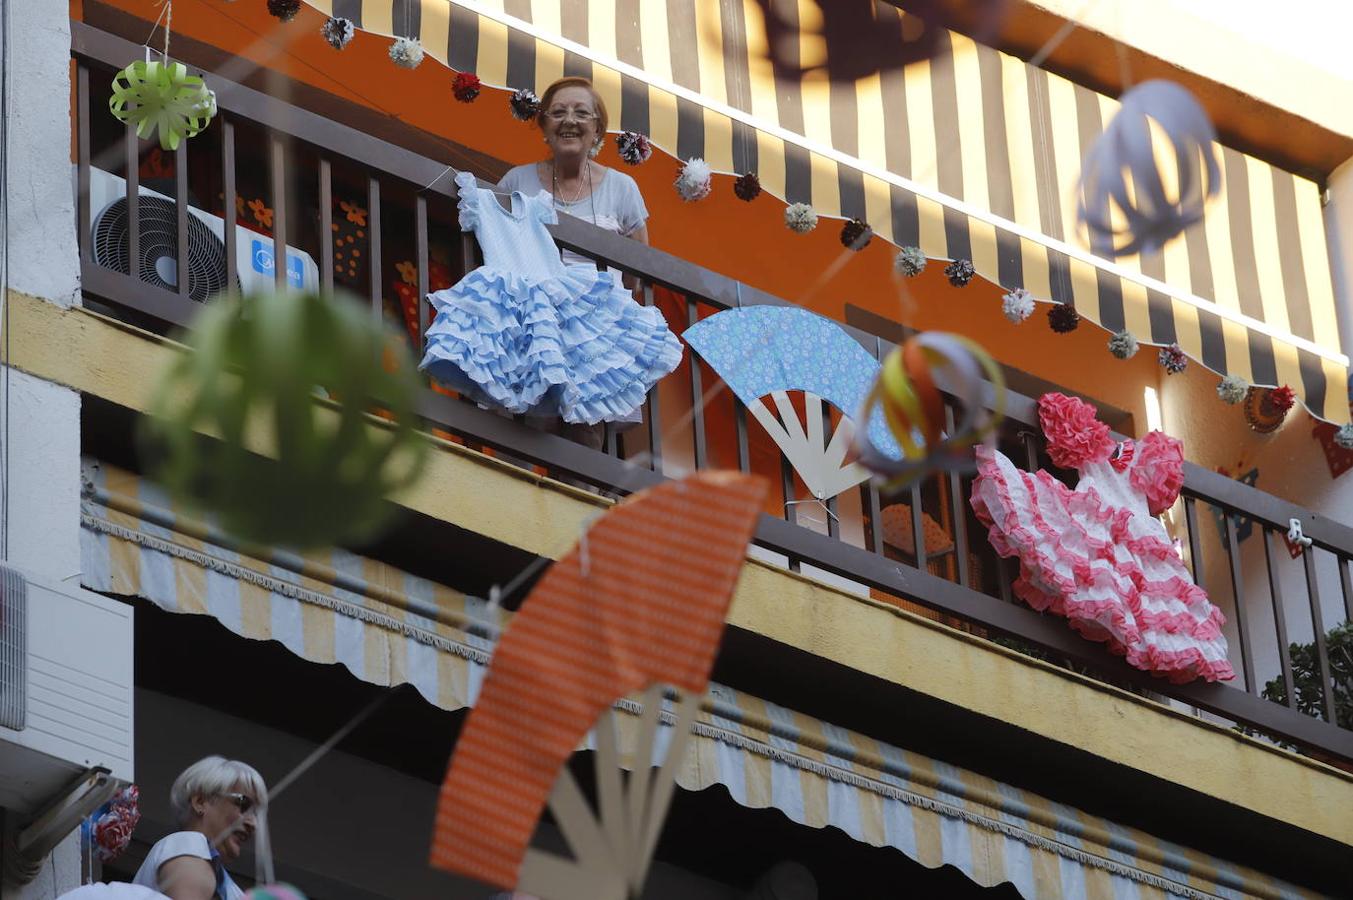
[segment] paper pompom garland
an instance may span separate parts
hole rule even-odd
[[[615,139],[618,153],[623,162],[632,166],[637,166],[647,161],[652,156],[652,147],[648,137],[640,133],[629,131],[623,131]]]
[[[186,67],[180,63],[164,61],[135,61],[114,76],[109,104],[110,112],[120,121],[134,125],[138,138],[147,139],[157,132],[161,148],[166,151],[176,150],[182,140],[196,136],[206,128],[216,113],[216,99],[200,76],[190,75]]]
[[[894,268],[897,273],[905,277],[914,277],[922,273],[926,267],[928,260],[924,253],[920,248],[913,246],[908,246],[900,249],[894,259]]]
[[[388,52],[390,59],[398,66],[408,69],[415,69],[421,64],[424,58],[424,51],[419,38],[399,37],[391,45]]]
[[[1347,450],[1353,450],[1353,424],[1345,424],[1337,430],[1333,439],[1335,444],[1342,449]]]
[[[1216,390],[1218,396],[1221,400],[1229,405],[1235,405],[1241,403],[1245,398],[1250,388],[1249,382],[1241,376],[1235,375],[1226,375],[1218,384]]]
[[[746,202],[750,202],[760,195],[762,189],[758,177],[755,172],[747,172],[736,179],[733,186],[735,195],[740,199]]]
[[[1080,323],[1081,317],[1072,304],[1064,303],[1054,303],[1047,312],[1049,326],[1055,333],[1066,334],[1076,330]]]
[[[540,99],[531,89],[517,89],[509,99],[509,108],[514,118],[520,121],[527,122],[534,120],[538,116],[540,109]]]
[[[971,261],[964,259],[957,259],[950,262],[945,268],[944,273],[951,285],[958,288],[965,287],[975,275],[975,269]]]
[[[1016,288],[1003,296],[1002,301],[1002,313],[1012,323],[1019,324],[1027,320],[1035,310],[1035,302],[1029,292],[1023,288]]]
[[[1170,375],[1182,373],[1187,368],[1188,358],[1177,343],[1172,343],[1160,350],[1158,357],[1160,363],[1166,370]]]
[[[1135,356],[1139,349],[1139,344],[1135,336],[1129,331],[1125,329],[1112,334],[1108,342],[1108,348],[1112,355],[1119,359],[1126,360]]]
[[[682,167],[674,183],[677,192],[686,202],[693,202],[701,200],[707,197],[711,191],[712,172],[708,164],[702,158],[691,158]]]
[[[792,231],[798,234],[805,234],[815,229],[818,223],[818,216],[812,207],[806,203],[794,203],[786,207],[784,215],[785,225]]]
[[[873,231],[867,223],[857,218],[851,218],[844,223],[840,234],[840,242],[848,249],[858,252],[869,244],[873,235]]]
[[[292,21],[297,15],[301,7],[301,0],[267,0],[267,8],[269,13],[284,23]]]
[[[457,101],[465,103],[473,102],[480,94],[482,85],[478,76],[468,72],[458,72],[453,82],[453,95]]]

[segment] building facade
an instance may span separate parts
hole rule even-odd
[[[167,790],[180,769],[211,752],[248,761],[285,789],[268,815],[277,874],[315,898],[487,897],[493,890],[426,865],[438,783],[492,658],[494,629],[510,621],[542,565],[562,557],[614,499],[698,469],[741,469],[771,483],[644,897],[1114,896],[1347,896],[1353,889],[1353,725],[1345,633],[1353,616],[1353,477],[1334,433],[1349,420],[1353,124],[1317,113],[1287,75],[1261,81],[1227,62],[1240,43],[1182,47],[1048,2],[1012,2],[999,32],[960,17],[913,41],[916,9],[877,3],[864,30],[814,2],[627,3],[317,0],[284,22],[263,1],[179,0],[171,10],[136,0],[39,0],[6,13],[3,563],[15,572],[2,623],[18,634],[17,596],[27,596],[26,718],[0,730],[7,898],[52,898],[94,879],[127,880],[155,840],[172,830]],[[354,295],[420,346],[431,312],[418,298],[476,267],[479,249],[456,225],[455,170],[487,182],[542,154],[538,132],[509,115],[509,89],[539,90],[564,73],[589,76],[611,108],[611,136],[598,161],[635,176],[650,212],[651,248],[567,218],[551,230],[561,245],[633,276],[676,333],[725,310],[762,306],[818,312],[876,359],[917,331],[958,331],[988,348],[1011,390],[997,444],[1024,468],[1051,468],[1035,405],[1047,390],[1084,397],[1122,438],[1161,429],[1185,442],[1184,491],[1163,520],[1191,574],[1225,613],[1233,683],[1172,685],[1149,677],[1012,597],[1015,568],[998,558],[970,507],[971,474],[934,472],[897,497],[862,482],[814,497],[844,411],[792,384],[745,404],[693,353],[651,392],[642,423],[590,449],[427,387],[418,401],[431,461],[381,538],[315,553],[243,545],[163,489],[137,440],[154,382],[215,285],[253,291],[281,281]],[[1123,90],[1164,72],[1199,96],[1217,128],[1222,190],[1203,220],[1157,253],[1113,258],[1077,233],[1074,188],[1083,155],[1113,119]],[[216,92],[213,124],[172,152],[142,140],[107,113],[113,74],[165,45]],[[140,785],[142,817],[129,849],[105,863],[78,826],[118,785]],[[716,170],[709,198],[685,203],[670,182],[692,156]],[[1216,397],[1227,374],[1258,386],[1251,420]],[[642,166],[626,167],[614,145],[617,131],[646,134],[656,150]],[[621,762],[633,769],[638,703],[619,697]],[[411,70],[390,62],[392,38],[419,38],[427,59]],[[68,654],[68,698],[41,681],[46,654]],[[1019,287],[1039,303],[1022,325],[1002,316],[1002,297]],[[354,22],[353,42],[337,51],[319,33],[330,15]],[[814,207],[817,230],[796,235],[783,224],[791,201]],[[894,273],[897,249],[917,246],[931,262],[913,278]],[[836,234],[850,218],[867,223],[874,239],[855,253]],[[1283,417],[1260,404],[1265,389],[1288,385],[1298,401]],[[1104,349],[1113,332],[1131,331],[1144,346],[1124,361]],[[1330,74],[1304,71],[1337,106],[1353,89]],[[1056,334],[1044,317],[1056,305],[1078,310],[1079,328]],[[754,171],[764,192],[749,202],[733,194],[734,178]],[[1174,343],[1189,362],[1167,375],[1156,353]],[[478,75],[478,96],[456,98],[454,73]],[[534,841],[563,851],[564,835],[547,819]],[[593,741],[571,764],[590,790]],[[959,288],[943,271],[969,260],[976,276]],[[812,359],[822,348],[785,343],[775,352]],[[251,883],[257,860],[248,853],[233,875]],[[64,734],[60,752],[33,736]]]

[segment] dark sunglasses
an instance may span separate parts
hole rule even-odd
[[[221,793],[220,796],[228,800],[236,806],[241,814],[246,814],[256,807],[257,803],[253,798],[242,793],[234,792]]]

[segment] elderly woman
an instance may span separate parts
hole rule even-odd
[[[536,121],[550,154],[545,160],[515,167],[507,172],[497,185],[505,191],[519,191],[528,196],[545,194],[554,209],[644,244],[650,243],[646,224],[648,212],[636,182],[628,175],[601,165],[592,159],[601,148],[609,124],[605,103],[588,79],[574,76],[558,79],[544,91]],[[547,430],[594,449],[601,449],[604,442],[605,426],[567,423],[528,415],[528,422],[534,427]],[[565,264],[594,264],[592,260],[565,249],[562,255]],[[622,428],[642,420],[639,409],[617,421]],[[616,282],[632,288],[633,284],[613,270]]]
[[[630,176],[603,166],[592,160],[602,145],[608,126],[607,112],[602,98],[585,77],[565,77],[554,82],[544,91],[536,120],[549,151],[548,159],[510,169],[500,181],[499,186],[507,191],[520,191],[527,195],[548,194],[555,209],[645,244],[649,242],[646,224],[648,213],[638,186]],[[566,263],[592,263],[588,259],[566,251],[563,258]]]
[[[257,815],[267,804],[267,790],[261,775],[248,764],[212,755],[193,764],[180,774],[171,788],[171,806],[181,830],[164,837],[152,847],[132,883],[156,889],[173,900],[242,900],[244,893],[229,877],[224,867],[237,859],[257,828]]]

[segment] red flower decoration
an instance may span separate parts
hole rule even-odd
[[[456,75],[453,84],[453,92],[456,100],[467,103],[472,102],[478,97],[481,89],[481,82],[477,75],[465,72],[461,72]]]
[[[1270,392],[1268,400],[1277,411],[1281,413],[1285,413],[1291,409],[1295,402],[1295,395],[1293,390],[1288,386],[1285,385],[1274,389]]]
[[[1098,421],[1095,408],[1086,402],[1058,393],[1046,393],[1038,400],[1040,422],[1047,440],[1049,456],[1054,464],[1063,468],[1078,468],[1088,463],[1108,458],[1116,446],[1106,425]]]
[[[130,841],[132,833],[140,819],[139,806],[139,790],[135,785],[131,785],[115,796],[107,811],[93,823],[93,836],[101,861],[110,862],[124,852]]]

